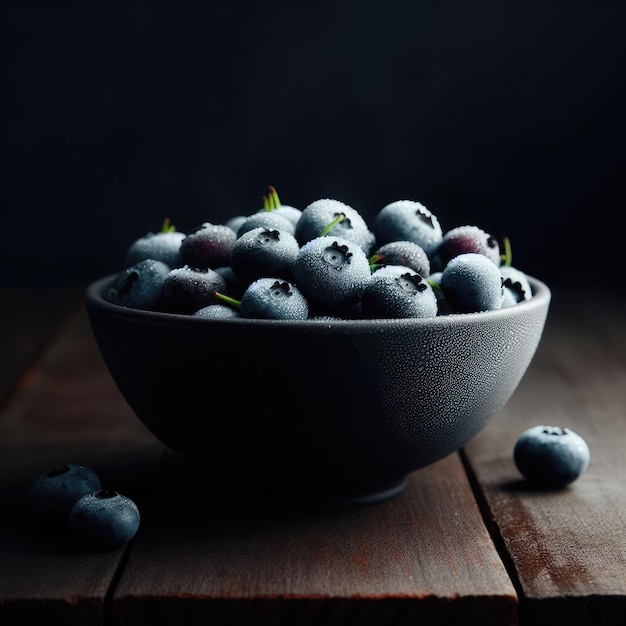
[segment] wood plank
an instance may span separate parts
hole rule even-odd
[[[144,507],[144,520],[113,598],[113,623],[122,625],[165,624],[322,624],[474,624],[482,626],[516,623],[517,601],[515,590],[485,528],[458,454],[453,454],[433,465],[411,474],[407,490],[392,500],[365,507],[320,511],[225,510],[187,469],[168,469],[154,486],[150,507]],[[256,489],[252,475],[248,485],[242,485],[241,497],[244,504],[246,491]]]
[[[67,316],[70,310],[79,304],[82,294],[76,289],[65,288],[36,290],[19,288],[2,288],[0,292],[0,348],[2,356],[0,360],[0,406],[5,402],[18,383],[19,378],[42,351]]]
[[[538,626],[560,622],[570,625],[620,625],[626,622],[626,411],[626,299],[611,293],[557,293],[555,293],[546,329],[534,361],[508,405],[465,449],[465,453],[483,491],[486,505],[512,561],[523,595],[520,607],[521,624]],[[521,431],[536,425],[550,425],[568,427],[584,437],[590,447],[591,461],[585,474],[565,489],[552,492],[529,489],[514,465],[513,447]]]
[[[75,310],[62,332],[21,379],[18,387],[0,414],[0,501],[4,510],[0,520],[0,623],[5,626],[38,619],[47,624],[103,624],[105,619],[105,600],[123,559],[124,549],[102,553],[87,551],[74,545],[69,534],[44,528],[30,518],[25,499],[28,482],[39,473],[72,462],[90,466],[99,474],[105,485],[133,497],[138,484],[144,484],[146,474],[153,472],[162,454],[163,446],[140,424],[115,387],[99,354],[83,306]],[[2,344],[2,354],[12,358],[16,353]],[[45,332],[36,340],[45,342]]]

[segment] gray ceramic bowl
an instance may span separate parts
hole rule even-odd
[[[114,275],[96,281],[86,289],[86,305],[92,328],[103,357],[119,389],[140,420],[163,443],[193,466],[195,473],[203,476],[207,493],[253,492],[254,496],[291,498],[297,493],[318,502],[371,503],[389,498],[403,491],[408,474],[453,453],[475,436],[511,397],[532,359],[542,335],[551,297],[549,287],[531,276],[532,299],[498,311],[441,316],[429,319],[357,320],[330,322],[229,319],[217,320],[123,308],[103,299]]]

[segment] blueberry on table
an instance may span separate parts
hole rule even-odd
[[[538,486],[549,488],[559,488],[564,487],[579,478],[584,472],[589,464],[590,454],[589,448],[585,440],[570,429],[552,426],[538,425],[523,432],[518,439],[514,447],[514,461],[521,474],[529,481]]]
[[[69,526],[71,531],[79,540],[93,548],[104,550],[114,549],[123,546],[131,540],[139,529],[140,521],[139,509],[132,499],[113,490],[101,489],[85,495],[76,501],[71,509],[69,517]]]
[[[79,498],[102,487],[100,479],[96,473],[91,469],[82,465],[69,463],[41,474],[32,479],[28,486],[28,500],[29,508],[41,519],[60,526],[67,524],[69,514],[72,507]]]

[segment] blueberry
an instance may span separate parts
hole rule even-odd
[[[270,276],[283,278],[288,280],[292,278],[291,268],[299,251],[299,245],[294,235],[288,231],[277,229],[270,229],[263,227],[257,227],[244,233],[238,238],[233,247],[230,258],[230,265],[235,275],[244,283],[248,284],[258,278]]]
[[[333,199],[320,199],[313,202],[303,209],[302,214],[296,226],[295,233],[296,238],[301,246],[325,233],[329,235],[346,239],[359,245],[365,254],[369,255],[375,241],[374,235],[360,213],[352,207],[340,201]],[[331,224],[332,228],[326,233],[324,232]],[[336,219],[341,216],[341,220]]]
[[[240,309],[241,317],[260,319],[284,319],[307,320],[309,313],[309,307],[306,298],[295,285],[282,279],[265,277],[257,279],[250,284],[241,298]]]
[[[503,284],[505,295],[505,301],[503,305],[510,305],[532,298],[532,291],[528,279],[525,273],[515,267],[507,265],[502,265],[500,270],[503,280]]]
[[[271,229],[276,229],[289,232],[295,234],[295,226],[289,218],[274,211],[263,211],[247,216],[237,230],[237,238],[241,237],[244,233],[255,228],[260,227]]]
[[[240,318],[241,316],[238,310],[230,306],[218,303],[214,304],[211,304],[200,309],[193,313],[194,316],[206,319]]]
[[[442,290],[456,312],[476,312],[500,309],[503,301],[503,280],[499,268],[488,258],[484,255],[479,253],[462,253],[450,260],[442,272],[440,284]]]
[[[548,488],[561,488],[573,482],[583,474],[589,464],[590,456],[589,448],[585,440],[580,436],[567,428],[539,425],[522,432],[514,447],[514,461],[521,474],[528,480],[536,485]]]
[[[364,289],[371,277],[371,271],[368,257],[358,244],[346,238],[331,236],[313,238],[302,246],[294,262],[293,273],[296,285],[316,310],[315,314],[336,312],[349,307],[360,301]]]
[[[165,219],[164,223],[161,231],[148,233],[134,241],[127,250],[125,260],[125,267],[129,267],[146,259],[153,259],[163,262],[171,268],[178,267],[181,263],[179,254],[181,242],[185,238],[186,234],[176,230],[174,226],[170,225],[169,220]]]
[[[373,254],[377,259],[376,263],[380,265],[398,265],[410,268],[425,278],[429,276],[430,272],[430,261],[426,253],[421,246],[412,241],[403,241],[399,240],[386,243],[376,249]]]
[[[71,509],[69,517],[69,527],[73,534],[82,542],[94,548],[105,550],[113,549],[123,546],[131,540],[139,529],[140,521],[139,509],[133,500],[113,490],[101,489],[83,496],[75,502]]]
[[[443,236],[442,240],[436,253],[437,260],[443,268],[451,259],[460,254],[467,253],[476,253],[483,254],[499,267],[501,263],[501,255],[499,243],[496,238],[479,227],[474,225],[465,225],[456,227],[446,232]]]
[[[119,272],[114,281],[107,295],[110,301],[121,306],[146,310],[151,310],[157,308],[161,295],[161,290],[163,283],[171,268],[163,262],[152,259],[145,259]]]
[[[205,222],[198,227],[189,232],[180,244],[180,257],[183,264],[196,268],[203,269],[220,267],[229,263],[230,254],[236,239],[236,235],[230,227],[222,224],[216,224]]]
[[[435,317],[438,312],[437,298],[431,285],[419,274],[412,269],[401,266],[387,266],[374,272],[362,295],[361,304],[363,315],[369,318],[414,318]]]
[[[228,292],[225,279],[213,269],[202,270],[185,266],[171,270],[165,278],[161,291],[160,309],[165,312],[185,314],[191,314],[203,307],[216,302],[214,295],[215,291]]]
[[[376,238],[377,245],[380,246],[392,241],[400,241],[407,240],[418,244],[430,258],[439,246],[443,236],[442,228],[436,216],[420,202],[409,200],[398,200],[385,206],[377,213],[372,224],[372,229]]]
[[[58,468],[41,474],[32,479],[28,487],[28,500],[29,508],[41,519],[59,526],[66,525],[71,508],[79,498],[102,487],[100,479],[96,473],[91,469],[82,465],[69,463]]]

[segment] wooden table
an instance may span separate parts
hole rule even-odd
[[[626,625],[626,300],[611,293],[595,293],[586,288],[577,295],[573,290],[555,291],[546,329],[534,361],[508,405],[462,450],[410,475],[408,489],[393,500],[367,507],[332,511],[225,510],[202,481],[193,480],[130,411],[111,379],[94,342],[79,291],[70,290],[31,291],[14,289],[0,290],[0,505],[0,625],[7,626],[37,619],[48,625],[342,624],[474,624],[482,626],[512,624],[553,624]],[[32,520],[25,502],[25,488],[32,476],[70,462],[91,466],[108,486],[135,499],[143,515],[139,532],[127,547],[109,552],[88,551],[76,545],[66,533],[47,531]],[[522,430],[540,424],[568,426],[586,439],[592,452],[588,472],[566,489],[549,493],[528,488],[513,465],[512,448]],[[254,475],[241,489],[241,504],[255,488]]]

